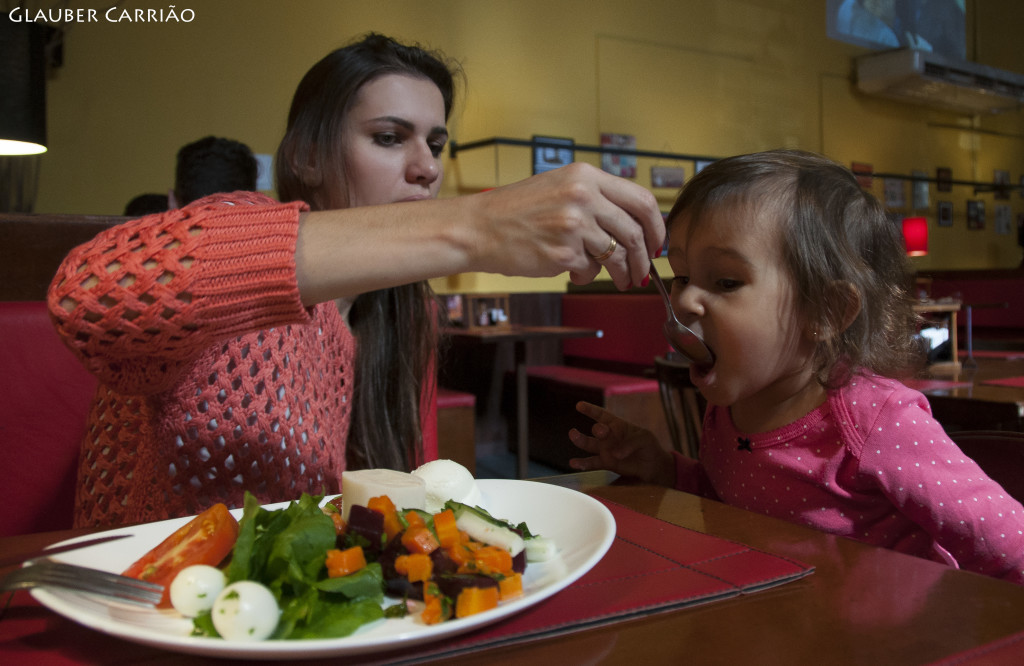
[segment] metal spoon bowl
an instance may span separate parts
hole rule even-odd
[[[669,294],[652,261],[649,274],[663,298],[667,310],[668,318],[663,327],[664,334],[673,348],[694,363],[705,364],[713,362],[714,355],[701,338],[689,328],[679,321],[672,308]]]

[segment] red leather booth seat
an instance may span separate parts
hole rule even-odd
[[[951,297],[958,298],[965,306],[972,305],[973,336],[975,340],[1015,340],[1024,342],[1024,280],[1020,277],[980,277],[966,276],[959,278],[942,276],[932,278],[931,293],[933,298]],[[962,330],[966,325],[966,315],[963,309],[958,318],[958,325]]]
[[[71,528],[77,465],[88,412],[96,391],[97,381],[66,348],[54,330],[44,303],[39,301],[0,302],[0,379],[4,383],[0,405],[0,448],[2,455],[0,482],[5,509],[0,514],[0,536]]]
[[[617,293],[569,293],[562,296],[562,323],[566,326],[578,326],[600,329],[603,333],[602,337],[569,339],[562,342],[566,365],[575,365],[626,374],[643,375],[653,367],[653,358],[666,354],[670,348],[661,330],[666,318],[666,309],[658,293]]]
[[[475,395],[438,386],[436,401],[437,443],[437,458],[455,460],[475,475],[476,444],[475,446],[475,419],[476,399]]]

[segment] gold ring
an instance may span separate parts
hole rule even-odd
[[[599,263],[609,258],[613,254],[617,247],[617,241],[613,236],[605,252],[599,255],[595,256],[592,255],[592,258]]]

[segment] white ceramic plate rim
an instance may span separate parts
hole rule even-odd
[[[550,562],[530,564],[524,577],[524,596],[483,613],[437,625],[423,625],[414,617],[378,621],[347,637],[335,639],[279,640],[250,643],[187,636],[192,623],[173,612],[134,607],[98,597],[52,588],[39,588],[31,591],[37,600],[49,609],[84,626],[123,639],[176,652],[218,657],[254,659],[293,659],[354,655],[402,649],[467,632],[513,615],[559,592],[590,570],[607,551],[615,537],[615,520],[604,505],[583,493],[553,485],[528,481],[478,479],[482,497],[480,505],[496,516],[514,523],[525,521],[533,532],[554,539],[560,555]],[[59,560],[109,571],[121,571],[190,518],[183,518],[112,530],[102,535],[127,533],[131,537],[54,556]],[[54,545],[95,538],[95,534]],[[266,507],[279,509],[284,503]]]

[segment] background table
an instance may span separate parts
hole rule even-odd
[[[529,458],[528,407],[528,380],[526,366],[526,342],[537,340],[559,340],[568,338],[591,337],[598,337],[602,334],[599,329],[559,326],[536,326],[512,325],[501,327],[457,328],[445,328],[445,333],[451,338],[478,344],[491,344],[512,343],[515,349],[514,360],[516,395],[516,416],[518,429],[517,448],[517,477],[523,480],[527,477]]]

